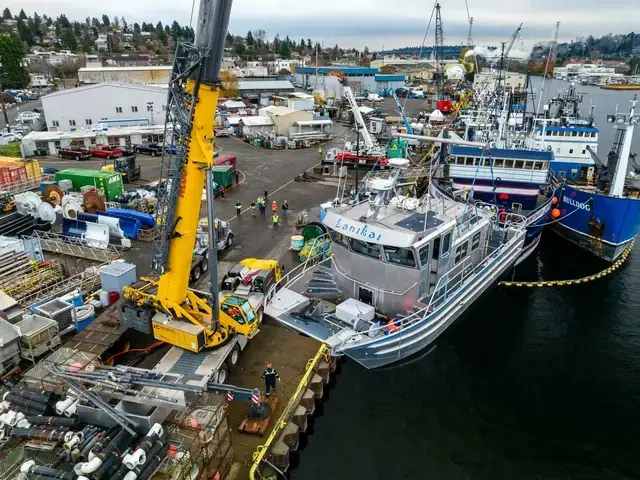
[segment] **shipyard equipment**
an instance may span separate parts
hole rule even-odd
[[[211,290],[208,295],[188,288],[203,191],[206,180],[207,194],[209,238],[215,238],[213,200],[213,177],[211,171],[213,164],[214,121],[220,86],[219,75],[232,0],[203,0],[201,3],[195,44],[181,43],[177,48],[170,82],[164,140],[176,146],[174,154],[171,149],[164,149],[162,164],[162,177],[168,179],[158,194],[157,223],[160,228],[153,247],[153,268],[159,275],[158,281],[151,281],[143,288],[126,288],[124,297],[136,306],[128,311],[137,315],[153,315],[151,319],[153,334],[156,339],[195,352],[224,345],[237,333],[251,339],[257,332],[263,312],[253,310],[246,298],[231,293],[219,295],[217,285],[217,267],[215,255],[210,255]]]

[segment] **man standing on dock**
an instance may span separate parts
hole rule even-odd
[[[271,363],[268,363],[266,368],[262,376],[265,381],[265,390],[267,398],[270,394],[271,389],[275,394],[276,388],[276,381],[281,381],[278,373],[273,367]]]

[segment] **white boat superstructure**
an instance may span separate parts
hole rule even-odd
[[[375,368],[399,361],[427,347],[479,297],[513,266],[524,244],[526,219],[521,215],[509,214],[499,222],[496,208],[488,205],[433,198],[427,194],[419,199],[407,194],[411,183],[404,180],[406,164],[395,161],[395,168],[368,179],[368,187],[373,194],[369,200],[355,205],[340,205],[328,209],[323,221],[331,236],[331,257],[311,259],[290,272],[268,292],[265,313],[286,325],[326,343],[335,355],[349,355],[367,368]]]

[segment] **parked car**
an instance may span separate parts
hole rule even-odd
[[[124,155],[123,154],[123,150],[118,147],[106,145],[97,145],[90,150],[91,154],[96,157],[109,159]]]
[[[92,153],[89,149],[85,148],[77,147],[65,147],[67,148],[62,148],[58,150],[58,154],[60,158],[68,158],[78,160],[86,160],[91,158]]]
[[[215,127],[214,132],[215,137],[221,138],[222,137],[230,137],[230,133],[228,129],[222,128],[216,128]]]
[[[151,156],[162,155],[163,148],[162,145],[155,143],[148,144],[139,144],[133,146],[135,153],[149,155]]]
[[[8,145],[9,143],[20,142],[23,136],[17,133],[2,133],[4,134],[0,134],[0,145]]]

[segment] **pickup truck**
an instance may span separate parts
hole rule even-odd
[[[96,157],[109,159],[118,157],[123,155],[123,151],[118,147],[114,147],[107,145],[97,145],[91,149],[91,154]]]
[[[58,150],[58,154],[60,158],[67,158],[79,160],[86,160],[91,158],[92,154],[90,150],[86,148],[76,147],[68,147],[66,148],[62,148]]]
[[[150,155],[151,156],[162,155],[163,150],[163,146],[159,144],[155,143],[149,144],[141,144],[133,146],[135,153],[140,154]]]

